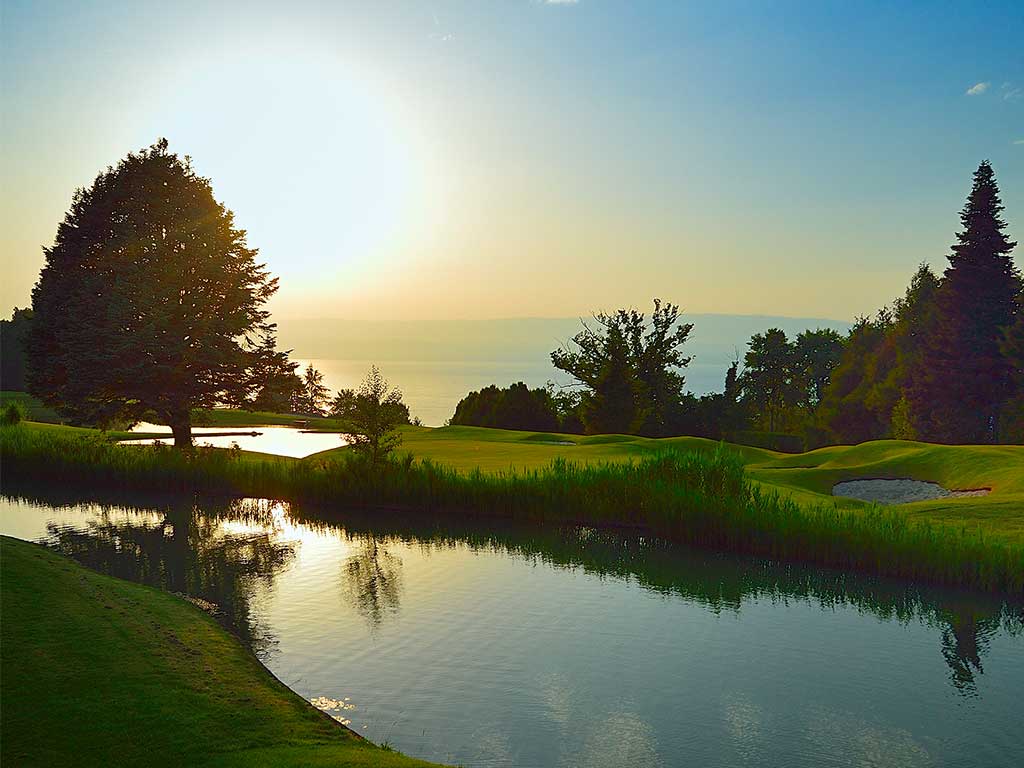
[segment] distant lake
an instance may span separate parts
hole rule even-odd
[[[469,392],[493,384],[505,386],[521,380],[531,387],[543,387],[549,380],[559,384],[568,384],[569,380],[564,373],[555,369],[543,357],[538,363],[516,362],[493,362],[357,360],[294,357],[303,367],[311,364],[324,374],[325,383],[333,392],[341,388],[356,388],[372,364],[376,363],[391,384],[400,388],[413,416],[418,416],[426,426],[442,426],[453,414],[458,401]],[[685,372],[688,388],[698,394],[722,390],[728,362],[694,363]]]
[[[54,485],[0,498],[0,532],[41,543],[100,571],[204,599],[284,684],[365,736],[426,760],[486,768],[659,768],[764,766],[860,768],[864,766],[1019,767],[1024,748],[1020,701],[1024,685],[1024,636],[1020,610],[988,597],[698,552],[628,535],[580,529],[337,510],[321,510],[259,500],[217,505],[192,499],[113,495],[101,504]]]
[[[324,373],[326,385],[333,390],[356,387],[371,364],[376,363],[391,383],[402,390],[412,413],[429,426],[440,426],[453,415],[457,402],[469,392],[493,384],[504,387],[519,380],[538,388],[550,380],[567,385],[570,377],[550,365],[550,351],[563,345],[582,327],[579,317],[521,319],[392,321],[317,319],[280,319],[280,348],[293,350],[292,357],[304,365],[310,362]],[[684,313],[683,320],[694,325],[682,352],[694,358],[684,372],[687,389],[697,395],[722,391],[727,368],[735,358],[741,361],[751,335],[776,326],[792,338],[805,329],[832,328],[844,334],[850,326],[849,322],[816,318]]]

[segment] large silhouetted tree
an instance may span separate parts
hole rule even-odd
[[[608,331],[606,345],[607,356],[598,372],[591,391],[584,397],[582,419],[587,432],[593,434],[605,434],[609,433],[626,434],[634,433],[644,421],[644,413],[641,409],[642,395],[639,383],[630,364],[627,345],[618,327],[612,326]]]
[[[1008,400],[1001,419],[1001,438],[1004,442],[1024,443],[1024,290],[1019,299],[1019,313],[1016,323],[1005,330],[1003,339],[1000,344],[1001,351],[1010,364],[1012,371],[1013,393]]]
[[[1015,388],[1013,366],[999,348],[1005,333],[1017,320],[1021,278],[1009,254],[1016,244],[1006,237],[999,191],[991,165],[986,161],[975,171],[973,187],[960,217],[964,229],[958,233],[936,299],[935,329],[925,342],[920,375],[914,377],[907,391],[911,409],[920,437],[941,442],[964,443],[990,442],[999,440],[999,415]]]
[[[177,447],[191,445],[191,408],[243,403],[258,385],[256,372],[274,330],[264,306],[278,284],[256,260],[257,251],[246,246],[245,232],[234,227],[233,214],[214,198],[209,180],[195,174],[188,159],[169,152],[165,139],[100,174],[90,188],[77,190],[52,247],[44,249],[45,265],[33,293],[34,321],[28,344],[30,390],[43,401],[80,420],[103,424],[117,419],[136,420],[153,411],[171,427]]]

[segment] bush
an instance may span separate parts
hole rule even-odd
[[[559,420],[554,401],[550,392],[543,388],[530,389],[524,382],[517,382],[504,389],[490,384],[479,391],[473,391],[460,400],[450,421],[451,425],[488,427],[502,429],[543,432],[556,432],[559,428]]]
[[[0,411],[0,423],[4,426],[11,426],[19,423],[26,418],[26,414],[24,406],[19,401],[11,401],[4,405],[2,411]]]

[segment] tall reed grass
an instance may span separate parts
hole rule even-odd
[[[264,497],[342,507],[391,507],[485,517],[492,516],[606,527],[631,527],[678,542],[784,560],[801,561],[1000,592],[1024,594],[1024,548],[989,539],[980,529],[912,522],[898,512],[876,506],[865,510],[844,510],[832,505],[804,506],[746,479],[740,458],[721,445],[715,452],[665,452],[628,464],[581,466],[558,459],[545,469],[515,473],[465,473],[410,457],[373,467],[353,456],[346,460],[286,460],[215,449],[199,449],[186,453],[167,447],[120,446],[100,437],[31,429],[28,425],[0,427],[1,477],[50,483],[76,483],[150,491],[180,491]]]

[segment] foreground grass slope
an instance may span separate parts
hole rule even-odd
[[[1,763],[12,766],[206,765],[215,766],[429,766],[378,748],[338,725],[281,684],[236,640],[198,609],[168,593],[94,573],[39,546],[4,537],[0,539],[0,652],[3,698]]]

